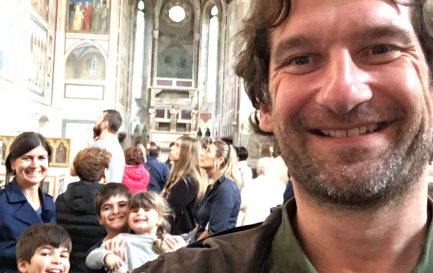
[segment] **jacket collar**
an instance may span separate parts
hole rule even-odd
[[[7,185],[6,190],[6,194],[8,202],[14,204],[23,203],[15,209],[14,217],[23,222],[28,224],[41,223],[41,219],[44,222],[50,222],[55,215],[55,207],[54,203],[48,196],[44,194],[40,188],[38,189],[41,200],[42,210],[41,217],[40,219],[37,214],[28,202],[25,196],[22,192],[14,178],[12,182]]]

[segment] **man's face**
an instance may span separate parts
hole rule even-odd
[[[114,232],[125,232],[128,228],[128,215],[129,211],[128,202],[129,201],[127,197],[122,195],[118,195],[111,197],[106,201],[102,204],[100,211],[99,219],[99,223],[105,227],[107,231]]]
[[[99,117],[95,122],[94,129],[93,127],[94,137],[98,137],[101,134],[102,130],[106,128],[108,124],[108,121],[105,121],[105,117],[106,113],[102,113]]]
[[[334,0],[294,0],[289,18],[271,33],[271,54],[269,76],[269,87],[273,109],[261,108],[260,126],[263,131],[273,131],[281,147],[283,156],[294,179],[300,187],[316,200],[355,209],[374,206],[402,196],[408,189],[410,184],[419,179],[429,158],[432,134],[431,121],[432,102],[428,84],[428,70],[423,53],[411,25],[409,8],[392,4],[388,1]]]
[[[60,246],[59,248],[48,245],[37,248],[35,253],[32,257],[30,263],[21,259],[18,262],[18,268],[20,272],[25,273],[55,273],[53,272],[62,273],[68,273],[70,268],[69,255],[69,251],[67,248]]]

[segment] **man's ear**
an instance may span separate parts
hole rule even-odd
[[[26,273],[28,272],[29,262],[26,261],[22,259],[19,259],[17,263],[18,267],[18,271],[21,273]]]
[[[259,126],[260,128],[263,132],[272,133],[273,129],[273,122],[272,113],[268,106],[261,104],[259,110],[260,115],[259,116]]]

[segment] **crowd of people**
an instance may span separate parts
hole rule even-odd
[[[37,224],[47,223],[60,225],[68,234],[72,247],[67,243],[61,245],[68,258],[68,269],[71,273],[94,272],[130,272],[145,263],[156,259],[160,254],[174,251],[189,244],[243,224],[239,217],[242,200],[242,191],[253,192],[254,181],[251,168],[247,166],[248,151],[243,147],[234,147],[228,141],[207,139],[202,140],[183,135],[170,144],[170,150],[166,163],[160,159],[160,147],[154,142],[148,143],[147,148],[139,140],[123,151],[116,136],[122,122],[120,114],[115,110],[105,110],[97,120],[93,130],[94,144],[77,152],[70,169],[71,175],[78,177],[78,181],[68,184],[67,189],[55,200],[41,190],[40,184],[47,175],[51,149],[45,137],[37,133],[27,132],[18,135],[13,142],[6,159],[7,181],[6,187],[0,190],[0,215],[0,272],[14,273],[24,265],[24,259],[20,262],[16,246],[19,239],[28,228]],[[260,215],[248,223],[263,221],[272,209],[268,205]],[[274,205],[282,205],[284,182],[279,180],[280,186],[280,195]],[[241,209],[246,210],[253,205],[244,203]],[[50,249],[52,241],[46,241]],[[41,225],[45,229],[50,227]]]

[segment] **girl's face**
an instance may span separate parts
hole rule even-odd
[[[47,174],[48,167],[48,163],[49,159],[47,150],[41,145],[12,161],[11,163],[11,167],[15,172],[16,179],[18,183],[21,187],[39,186],[40,182],[43,181]]]
[[[137,234],[143,234],[156,235],[157,228],[162,222],[162,218],[156,210],[152,208],[142,208],[138,208],[130,209],[129,217],[128,220],[128,224],[131,230],[132,230]]]

